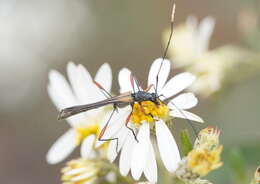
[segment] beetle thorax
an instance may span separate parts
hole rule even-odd
[[[155,98],[154,100],[154,95],[151,93],[150,93],[143,91],[139,91],[137,92],[132,94],[132,96],[135,102],[151,101],[157,100]]]

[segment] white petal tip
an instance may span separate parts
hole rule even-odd
[[[198,122],[202,123],[204,122],[202,118],[197,115],[190,112],[178,109],[170,111],[170,115],[174,118],[178,118],[189,119],[189,120]]]
[[[49,72],[49,78],[50,80],[57,75],[61,75],[60,74],[57,70],[51,69]]]
[[[194,81],[196,79],[195,75],[192,74],[188,72],[184,72],[183,75],[184,75],[188,78],[190,78],[190,80]]]
[[[72,68],[70,67],[75,67],[77,65],[74,63],[75,62],[69,61],[67,65],[67,69]]]
[[[53,165],[58,163],[61,161],[54,160],[49,156],[47,154],[46,159],[47,163]]]
[[[204,22],[205,20],[206,23],[212,25],[210,26],[214,26],[216,21],[215,18],[212,17],[212,16],[209,16],[205,17],[202,21]]]

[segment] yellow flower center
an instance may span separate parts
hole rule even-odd
[[[165,120],[169,118],[169,108],[163,102],[159,102],[159,104],[158,105],[150,101],[142,101],[144,102],[136,103],[134,104],[131,118],[131,122],[137,125],[139,125],[143,122],[147,122],[152,123],[160,119],[164,119]]]
[[[195,173],[199,174],[200,176],[204,176],[208,174],[211,171],[221,166],[222,164],[220,161],[220,155],[222,151],[222,146],[218,146],[218,147],[211,151],[210,151],[207,149],[193,149],[188,155],[188,167]]]
[[[87,125],[83,125],[77,128],[76,129],[76,144],[78,145],[88,136],[92,134],[99,135],[100,131],[100,127],[98,123],[92,123],[94,124]]]

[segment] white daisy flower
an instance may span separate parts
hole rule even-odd
[[[215,20],[211,17],[210,16],[203,18],[199,24],[197,18],[194,16],[189,16],[186,21],[186,23],[176,27],[174,30],[174,35],[172,43],[173,45],[171,46],[170,53],[171,54],[175,64],[175,67],[179,67],[188,66],[192,64],[198,60],[204,54],[209,51],[208,50],[209,42],[215,26]],[[163,39],[168,40],[168,32]]]
[[[67,120],[71,128],[60,137],[52,146],[48,152],[46,158],[48,163],[53,164],[59,163],[65,159],[77,146],[81,144],[81,155],[85,158],[93,157],[95,148],[100,147],[104,142],[96,140],[101,130],[102,124],[106,123],[106,119],[111,112],[109,108],[103,107],[69,117]],[[70,84],[67,81],[63,75],[54,70],[50,71],[49,78],[48,92],[51,99],[56,106],[58,110],[60,110],[66,107],[96,102],[105,99],[105,97],[93,82],[93,79],[83,65],[76,65],[70,61],[67,66],[67,72]],[[104,87],[107,91],[111,91],[112,79],[112,74],[110,66],[107,64],[103,64],[98,71],[94,79],[96,81]]]
[[[155,130],[157,144],[159,149],[160,156],[167,170],[173,173],[178,166],[178,162],[181,160],[179,150],[174,138],[167,125],[172,118],[182,118],[200,122],[204,121],[198,116],[185,110],[196,106],[198,99],[191,93],[183,93],[172,99],[166,104],[164,101],[160,100],[158,105],[150,101],[146,101],[139,103],[135,103],[132,108],[128,107],[122,110],[126,115],[121,115],[123,120],[127,120],[127,115],[132,113],[127,126],[134,130],[137,136],[137,141],[130,130],[124,124],[114,137],[119,137],[118,151],[121,150],[121,154],[119,160],[119,166],[121,174],[125,176],[129,173],[130,169],[132,175],[135,180],[139,180],[143,172],[149,182],[153,183],[157,181],[157,167],[155,154],[150,137],[150,131]],[[169,99],[191,85],[195,78],[192,74],[186,72],[177,75],[166,82],[170,71],[170,64],[169,60],[164,60],[163,62],[161,58],[154,61],[150,69],[148,80],[148,86],[156,86],[156,78],[162,61],[163,63],[158,78],[157,92],[161,99]],[[122,93],[128,91],[133,91],[130,79],[131,72],[125,68],[119,72],[119,82]],[[115,159],[117,155],[115,143],[110,143],[108,150],[108,156],[111,161]],[[151,88],[149,92],[155,92],[154,88]]]
[[[232,74],[233,68],[239,68],[239,66],[233,66],[235,65],[239,65],[246,62],[252,53],[251,53],[244,49],[229,45],[211,50],[209,50],[209,42],[213,33],[215,25],[215,19],[209,16],[204,18],[199,22],[197,18],[193,16],[189,16],[184,24],[177,26],[174,30],[174,35],[172,43],[173,45],[170,47],[169,52],[173,61],[175,67],[185,67],[185,70],[190,72],[196,76],[197,78],[196,82],[190,87],[191,91],[197,94],[202,95],[205,97],[209,96],[221,90],[227,81],[227,77],[236,75]],[[164,40],[168,37],[165,33]],[[246,72],[239,72],[240,75]]]

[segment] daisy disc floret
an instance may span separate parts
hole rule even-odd
[[[75,64],[71,62],[67,66],[67,71],[69,82],[66,79],[62,74],[55,70],[50,71],[49,75],[48,94],[58,110],[71,106],[91,103],[105,99],[105,97],[97,86],[92,82],[94,80],[101,84],[107,91],[111,91],[112,77],[111,67],[107,64],[103,64],[98,71],[94,79],[91,76],[84,66]],[[106,122],[112,109],[108,107],[100,107],[102,108],[96,109],[73,116],[66,119],[70,125],[70,129],[57,140],[52,146],[48,152],[46,158],[48,163],[55,164],[64,160],[77,146],[81,145],[81,156],[85,158],[91,158],[98,153],[103,153],[107,152],[98,148],[103,148],[104,142],[96,140],[102,128]]]
[[[157,119],[162,119],[167,120],[169,117],[169,109],[167,105],[160,101],[159,104],[155,104],[154,102],[148,101],[143,101],[145,102],[135,103],[134,102],[131,118],[131,122],[137,126],[139,126],[143,123],[142,122],[154,123]]]
[[[158,98],[156,102],[150,100],[132,103],[132,108],[126,108],[121,110],[125,112],[125,117],[121,119],[129,119],[129,122],[125,122],[127,126],[122,126],[114,136],[119,138],[119,148],[121,151],[119,162],[120,171],[122,175],[126,176],[130,170],[132,175],[135,180],[139,180],[143,172],[149,182],[157,182],[157,165],[153,146],[150,137],[150,132],[155,130],[156,139],[160,155],[163,163],[168,171],[174,172],[177,167],[180,160],[180,154],[177,145],[173,136],[167,125],[174,118],[182,118],[200,122],[204,121],[198,116],[185,110],[196,106],[198,99],[191,93],[183,93],[172,99],[172,97],[191,85],[195,78],[192,74],[186,72],[179,74],[172,78],[167,83],[167,79],[170,72],[170,61],[159,58],[152,63],[148,78],[148,90],[147,92],[155,94]],[[130,91],[135,94],[134,89],[141,89],[136,82],[133,87],[130,80],[131,72],[125,68],[120,71],[119,76],[120,91],[121,93]],[[109,157],[112,162],[118,154],[114,151],[116,144],[109,144]],[[135,132],[137,141],[129,129],[131,129]],[[126,117],[130,114],[130,118]]]

